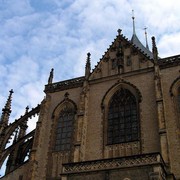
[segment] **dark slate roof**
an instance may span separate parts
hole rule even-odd
[[[146,55],[150,57],[150,59],[153,59],[153,55],[152,52],[148,51],[150,50],[145,47],[144,46],[140,41],[136,35],[137,34],[133,34],[132,38],[131,39],[131,43],[132,43],[143,52],[145,53],[143,54],[148,54]]]

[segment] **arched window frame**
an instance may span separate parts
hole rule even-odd
[[[63,152],[61,153],[65,152],[65,153],[69,152],[73,152],[74,136],[75,136],[74,131],[75,133],[75,124],[77,117],[76,118],[77,107],[75,103],[71,100],[69,98],[65,98],[64,100],[57,105],[52,114],[53,123],[52,124],[52,135],[51,140],[52,138],[51,146],[52,150],[56,152],[56,151],[59,152]],[[58,123],[58,121],[60,117],[62,112],[65,110],[66,110],[66,108],[73,110],[71,111],[74,115],[72,127],[71,134],[72,132],[71,137],[70,148],[66,149],[62,150],[64,149],[56,149],[57,132],[58,126],[59,121]]]
[[[111,98],[108,105],[107,129],[107,145],[111,145],[115,144],[126,143],[136,141],[140,140],[139,139],[139,110],[138,103],[135,96],[127,89],[121,87],[121,88],[116,91]]]
[[[179,134],[180,130],[180,76],[176,78],[172,84],[170,88],[170,94],[172,98],[172,100],[174,107],[176,119],[176,122],[178,130],[177,129],[179,138],[180,136],[180,132]]]
[[[136,100],[137,104],[137,112],[139,127],[138,126],[139,132],[139,136],[137,141],[140,146],[141,141],[141,137],[140,116],[140,103],[142,99],[142,97],[140,92],[135,86],[130,83],[123,81],[124,82],[119,82],[115,84],[107,91],[102,100],[101,105],[103,122],[103,133],[104,131],[103,140],[103,147],[107,146],[111,145],[109,146],[115,145],[116,147],[116,144],[111,144],[113,145],[108,144],[107,138],[108,136],[107,132],[108,120],[108,106],[110,101],[112,97],[119,89],[123,88],[129,90],[134,96]],[[125,142],[123,143],[119,143],[122,144],[127,144],[130,142]],[[141,151],[141,147],[138,148],[140,148],[139,151]]]

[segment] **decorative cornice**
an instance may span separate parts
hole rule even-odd
[[[159,164],[163,165],[164,168],[165,166],[164,161],[159,153],[153,153],[151,154],[145,154],[141,155],[131,156],[109,159],[103,159],[99,160],[89,161],[74,163],[63,164],[63,174],[67,174],[80,173],[97,171],[104,170],[116,169],[132,167],[139,166],[143,166]]]
[[[69,89],[73,88],[82,87],[83,85],[83,81],[84,83],[85,77],[83,76],[81,77],[80,77],[68,80],[55,83],[45,85],[45,89],[44,92],[46,93],[50,93],[60,91]]]
[[[160,69],[168,68],[171,67],[175,66],[180,65],[180,55],[176,55],[174,56],[163,58],[158,60],[158,62]]]

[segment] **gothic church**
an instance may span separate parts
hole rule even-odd
[[[169,180],[180,179],[180,65],[180,55],[176,55],[171,57],[160,58],[154,37],[152,37],[152,52],[149,48],[142,45],[137,36],[134,29],[132,39],[130,40],[123,36],[121,30],[118,30],[118,35],[92,71],[91,68],[90,53],[87,54],[87,58],[84,76],[59,82],[53,82],[53,69],[51,70],[48,82],[44,91],[46,95],[41,104],[30,110],[27,108],[25,114],[11,124],[8,122],[11,111],[12,90],[2,111],[0,123],[0,167],[7,158],[5,175],[0,179],[5,180]],[[36,127],[33,131],[26,133],[27,125],[28,120],[37,113],[39,116]],[[12,137],[12,145],[7,148],[7,144]]]

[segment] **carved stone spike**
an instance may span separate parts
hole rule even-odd
[[[54,72],[53,74],[54,70],[52,67],[48,80],[48,84],[52,84],[53,78],[53,76]]]
[[[118,29],[118,35],[121,35],[122,30],[120,29]]]

